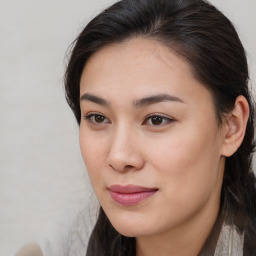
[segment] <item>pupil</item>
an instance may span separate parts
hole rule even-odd
[[[99,115],[95,116],[95,121],[98,123],[102,123],[104,121],[104,117],[102,116]]]
[[[162,117],[156,116],[154,117],[152,117],[152,124],[156,125],[160,125],[161,124],[163,120],[162,121]]]

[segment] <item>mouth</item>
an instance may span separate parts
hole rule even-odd
[[[113,185],[109,187],[108,188],[108,189],[113,200],[117,203],[124,206],[131,206],[136,205],[150,197],[155,194],[158,190],[157,188],[150,188],[134,185],[128,185],[124,186],[120,185]]]

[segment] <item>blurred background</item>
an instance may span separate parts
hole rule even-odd
[[[97,204],[90,187],[80,152],[78,141],[78,127],[74,117],[65,100],[63,85],[63,76],[65,68],[67,49],[87,22],[103,9],[115,1],[105,0],[75,0],[71,1],[63,0],[0,0],[0,154],[0,256],[11,256],[24,244],[28,242],[36,242],[40,244],[47,256],[81,255],[78,250],[83,251],[83,244],[90,230],[93,219],[89,213],[95,211]],[[247,51],[254,94],[256,90],[256,20],[255,16],[256,0],[211,0],[211,2],[227,15],[235,25]]]

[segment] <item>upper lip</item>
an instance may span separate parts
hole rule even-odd
[[[159,190],[157,188],[153,188],[143,187],[142,186],[129,184],[130,185],[123,185],[115,184],[117,185],[112,185],[108,187],[109,190],[113,192],[126,194],[133,193],[146,192]]]

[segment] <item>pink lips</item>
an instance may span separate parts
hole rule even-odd
[[[120,204],[124,206],[130,206],[135,205],[146,199],[154,194],[158,190],[155,188],[149,188],[133,185],[128,185],[124,186],[118,185],[113,185],[109,187],[108,187],[111,196],[113,200]]]

